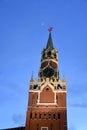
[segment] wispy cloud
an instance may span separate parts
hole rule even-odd
[[[23,126],[25,122],[25,119],[23,115],[21,114],[13,114],[12,119],[14,123],[18,125],[22,125]]]
[[[69,129],[67,130],[77,130],[75,126],[74,125],[70,125]]]
[[[85,103],[73,103],[69,105],[72,107],[78,107],[83,108],[87,108],[87,104]]]
[[[85,94],[87,94],[87,88],[85,84],[87,83],[82,83],[84,84],[72,84],[68,86],[68,95],[72,96],[72,95],[80,97],[79,96],[81,97],[82,96]]]

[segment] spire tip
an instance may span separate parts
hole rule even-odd
[[[48,30],[50,33],[53,29],[53,27],[49,27]]]

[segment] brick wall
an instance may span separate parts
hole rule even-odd
[[[40,94],[40,103],[53,103],[54,101],[54,94],[52,90],[49,86],[46,86]]]

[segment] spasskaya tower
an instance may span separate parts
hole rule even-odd
[[[63,79],[61,80],[59,76],[58,59],[58,51],[54,48],[52,38],[52,32],[51,34],[52,28],[49,28],[49,35],[47,43],[46,48],[42,50],[41,61],[40,70],[39,68],[38,76],[38,80],[34,80],[32,75],[29,86],[29,92],[28,105],[26,117],[26,123],[25,130],[67,130],[67,115],[66,96],[66,92],[67,94],[66,87],[66,83],[65,79]]]

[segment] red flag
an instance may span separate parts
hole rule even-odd
[[[48,30],[50,32],[54,29],[51,27],[49,27]]]

